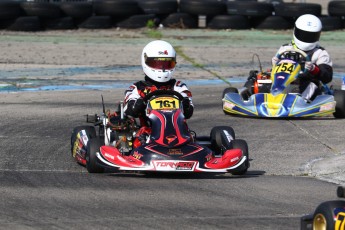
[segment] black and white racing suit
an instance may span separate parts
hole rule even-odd
[[[333,76],[333,72],[332,61],[327,51],[322,47],[317,45],[315,48],[309,51],[305,52],[310,58],[311,62],[315,65],[314,71],[304,73],[300,75],[299,91],[302,97],[308,100],[313,100],[320,92],[320,82],[326,84],[332,81]],[[289,43],[284,45],[280,47],[277,53],[282,52],[287,49],[296,48],[293,43]]]
[[[131,116],[136,118],[139,117],[143,123],[144,111],[145,107],[139,105],[140,109],[136,108],[138,100],[144,98],[147,94],[156,90],[172,90],[176,91],[182,95],[185,99],[183,101],[183,105],[184,115],[187,120],[192,116],[194,108],[192,101],[192,95],[188,88],[186,84],[182,82],[175,79],[172,79],[167,82],[162,83],[153,81],[153,80],[146,76],[144,81],[139,81],[130,86],[125,92],[124,109],[124,113]]]

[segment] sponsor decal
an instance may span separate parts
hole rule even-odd
[[[86,146],[88,142],[88,137],[86,132],[84,131],[86,130],[82,130],[79,134],[80,134],[80,137],[84,145]]]
[[[104,156],[109,158],[113,160],[115,159],[115,157],[107,153],[105,153]]]
[[[233,139],[233,138],[229,133],[227,130],[223,130],[223,131],[227,138],[230,143]]]
[[[332,103],[328,103],[321,106],[320,107],[320,112],[332,110],[336,109],[335,108],[335,104],[333,101]]]
[[[206,162],[210,161],[211,160],[213,156],[212,153],[209,153],[209,154],[205,156],[206,160]]]
[[[182,153],[181,149],[169,149],[168,154],[171,155],[183,155],[183,151]]]
[[[168,142],[168,144],[169,144],[174,141],[177,137],[174,135],[169,135],[171,136],[167,136],[166,138]]]
[[[281,76],[277,76],[277,79],[283,79],[284,81],[285,77],[280,75]]]
[[[235,161],[238,161],[239,159],[239,157],[235,157],[234,159],[233,157],[230,161],[231,163]]]
[[[159,51],[158,54],[161,55],[168,55],[168,51],[166,50],[162,51]]]
[[[146,95],[150,93],[151,91],[151,89],[149,88],[145,88],[143,91],[144,95]]]
[[[227,101],[225,101],[224,104],[223,108],[227,108],[225,107],[232,109],[235,107],[235,104],[231,103]]]
[[[157,170],[166,171],[174,170],[179,171],[179,170],[188,171],[192,171],[194,167],[195,163],[196,162],[180,161],[154,161],[154,164]]]
[[[134,151],[134,152],[132,156],[137,159],[140,160],[143,156],[143,154],[141,154],[137,151]]]

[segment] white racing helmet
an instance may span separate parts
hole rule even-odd
[[[322,28],[322,24],[319,18],[313,15],[309,14],[306,14],[301,16],[296,20],[294,29],[293,40],[296,46],[300,49],[304,51],[309,51],[315,48],[318,44]]]
[[[157,40],[149,43],[145,46],[142,52],[142,56],[141,58],[143,70],[146,75],[151,79],[157,82],[161,82],[161,83],[169,81],[172,77],[173,72],[175,68],[176,62],[176,53],[172,45],[167,42],[161,40]]]

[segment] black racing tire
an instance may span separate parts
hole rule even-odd
[[[23,12],[20,6],[20,3],[15,1],[3,1],[5,2],[0,2],[0,19],[3,20],[10,19],[14,19],[19,17],[23,15]]]
[[[117,27],[122,28],[132,29],[143,28],[147,26],[147,25],[150,20],[154,22],[156,25],[155,21],[158,20],[154,14],[150,14],[148,15],[135,15],[131,16],[128,18],[117,23]]]
[[[80,19],[85,19],[91,17],[93,13],[93,5],[89,2],[61,2],[60,4],[60,8],[61,10],[64,14],[73,18]]]
[[[228,87],[224,89],[222,94],[222,98],[224,98],[225,94],[230,93],[239,93],[238,89],[234,87]]]
[[[337,197],[341,198],[345,198],[345,187],[341,186],[338,186],[337,191]]]
[[[217,15],[212,18],[208,24],[207,27],[211,29],[234,29],[238,30],[243,29],[250,29],[251,27],[250,21],[249,21],[248,17],[241,15]]]
[[[59,18],[61,15],[61,11],[59,5],[54,3],[44,2],[22,2],[20,5],[23,10],[27,16],[37,16],[43,18]]]
[[[72,130],[71,137],[71,154],[73,158],[75,157],[75,153],[73,152],[73,148],[75,144],[77,137],[77,135],[80,131],[85,130],[89,139],[91,139],[96,137],[96,131],[94,126],[77,126]]]
[[[138,0],[139,7],[140,7],[145,14],[167,15],[169,14],[176,13],[178,9],[178,4],[176,0]]]
[[[345,201],[341,200],[334,200],[332,201],[327,201],[320,204],[316,209],[313,215],[313,229],[323,230],[334,229],[335,229],[334,210],[336,208],[343,208],[345,205]]]
[[[210,135],[211,149],[217,154],[215,155],[223,154],[223,152],[227,149],[233,148],[232,147],[232,139],[233,141],[236,137],[235,136],[235,132],[233,128],[229,126],[216,126],[211,129]],[[223,132],[225,131],[232,137],[229,137]]]
[[[255,16],[266,17],[272,15],[274,11],[274,8],[272,4],[264,2],[236,1],[230,1],[228,2],[227,3],[227,13],[230,15],[234,15]]]
[[[345,91],[341,90],[334,90],[334,100],[336,101],[336,105],[335,112],[333,114],[335,118],[345,118]]]
[[[113,24],[112,22],[112,18],[109,16],[91,16],[82,22],[78,24],[79,29],[80,28],[87,29],[107,29],[111,28]]]
[[[88,141],[86,155],[86,167],[89,173],[102,173],[104,172],[104,168],[103,168],[97,164],[98,158],[97,160],[96,152],[100,151],[100,147],[104,144],[102,140],[98,138],[93,138]]]
[[[255,27],[255,28],[260,30],[264,29],[271,30],[283,30],[292,29],[294,26],[294,24],[290,21],[283,17],[279,16],[268,16]]]
[[[329,31],[340,30],[344,28],[344,23],[341,17],[335,16],[326,16],[324,17],[320,17],[320,18],[322,25],[322,31]]]
[[[42,19],[42,23],[43,25],[46,30],[67,30],[76,29],[76,26],[74,21],[72,17],[61,17],[63,18],[53,19]]]
[[[6,28],[7,30],[14,31],[24,31],[28,32],[28,31],[32,32],[39,31],[43,30],[41,23],[40,18],[36,16],[23,16],[25,17],[20,17],[16,19],[13,23]]]
[[[217,15],[221,15],[226,14],[226,5],[224,1],[206,0],[180,0],[179,6],[180,10],[180,12],[195,15],[211,15],[209,16]]]
[[[316,3],[281,3],[283,4],[278,4],[274,6],[275,15],[278,16],[286,17],[291,18],[296,18],[304,14],[312,14],[318,17],[321,16],[321,5]]]
[[[141,14],[142,12],[141,8],[139,6],[137,1],[133,0],[115,0],[117,1],[111,0],[101,0],[97,1],[93,1],[93,5],[95,15],[102,16],[123,17],[128,17],[134,15]]]
[[[172,28],[180,28],[184,29],[193,28],[197,28],[198,26],[198,21],[197,17],[186,13],[178,13],[169,14],[166,18],[162,20],[161,24],[165,27]]]
[[[244,156],[246,156],[246,159],[244,163],[240,166],[234,170],[231,171],[231,174],[236,175],[244,175],[247,171],[250,166],[249,157],[248,145],[246,141],[241,139],[237,139],[232,141],[232,145],[233,149],[241,149]]]
[[[331,1],[329,1],[327,9],[328,9],[328,15],[333,16],[345,16],[345,1],[333,0]]]
[[[0,30],[6,29],[12,25],[13,24],[14,24],[16,19],[8,19],[4,20],[0,20]]]

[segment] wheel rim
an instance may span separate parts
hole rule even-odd
[[[321,214],[317,214],[314,218],[313,223],[313,230],[326,230],[327,221],[326,220],[325,216]]]

